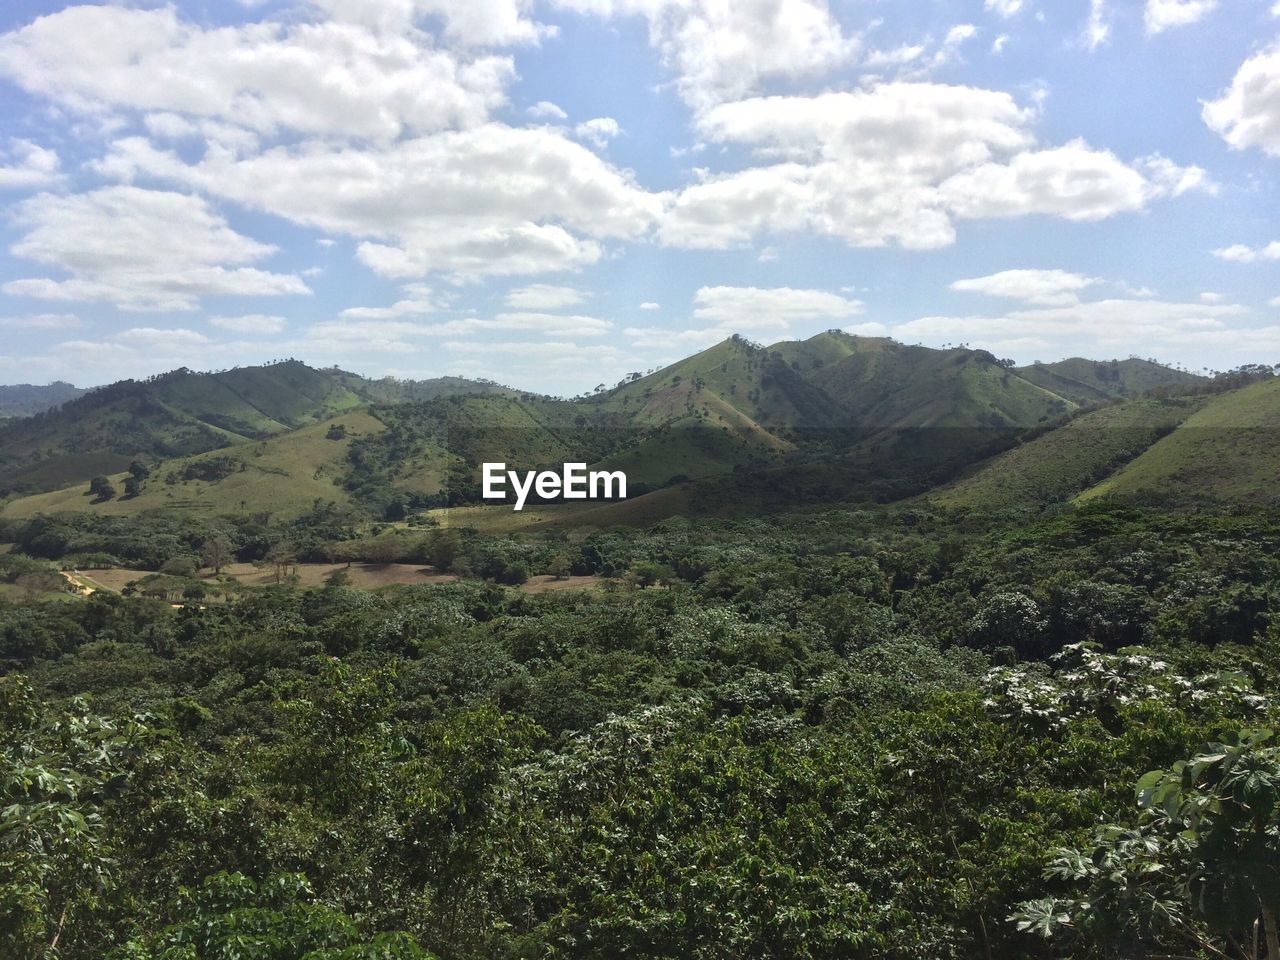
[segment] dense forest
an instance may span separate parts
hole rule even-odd
[[[909,505],[852,507],[749,520],[670,519],[646,528],[492,536],[406,527],[392,541],[458,581],[358,591],[336,572],[323,587],[278,586],[191,594],[179,603],[140,591],[73,597],[42,589],[0,593],[0,954],[19,960],[303,958],[756,958],[1275,957],[1280,890],[1280,748],[1273,737],[1280,686],[1280,522],[1263,510],[1150,511],[1105,500],[1030,516]],[[319,507],[285,530],[260,521],[83,517],[8,523],[0,579],[29,585],[97,552],[158,564],[214,544],[230,557],[265,557],[287,535],[295,556],[377,543]],[[592,588],[527,594],[504,584],[546,572],[595,576]]]

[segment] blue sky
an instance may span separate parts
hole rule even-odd
[[[289,356],[378,376],[474,375],[567,395],[685,356],[735,332],[765,343],[835,328],[930,345],[969,343],[1018,360],[1145,355],[1198,370],[1280,360],[1280,232],[1275,174],[1280,164],[1280,4],[1266,0],[922,0],[284,0],[81,5],[15,0],[0,8],[0,381],[102,383],[183,365],[208,370]]]

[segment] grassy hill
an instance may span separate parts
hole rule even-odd
[[[1097,361],[1080,358],[1069,358],[1055,363],[1037,364],[1016,368],[1016,373],[1022,378],[1082,405],[1119,397],[1134,397],[1162,388],[1188,388],[1205,381],[1203,377],[1170,368],[1148,360],[1133,358],[1122,360]]]
[[[314,369],[296,360],[262,366],[239,368],[213,373],[197,373],[183,369],[142,381],[125,381],[90,391],[54,410],[0,425],[0,493],[47,491],[125,469],[133,459],[167,460],[252,442],[292,431],[373,402],[398,402],[420,397],[506,391],[494,385],[451,378],[440,381],[371,381],[338,369]]]
[[[376,517],[480,501],[480,464],[497,460],[523,471],[574,461],[627,472],[634,497],[651,494],[639,508],[598,505],[600,515],[670,510],[707,513],[865,499],[891,500],[923,492],[1075,411],[1086,379],[1134,391],[1142,384],[1179,382],[1182,375],[1138,360],[1080,370],[1075,360],[1024,376],[983,350],[927,348],[832,332],[764,348],[736,336],[647,376],[579,401],[557,400],[472,381],[372,381],[336,369],[318,370],[293,362],[200,375],[184,370],[143,382],[130,381],[90,393],[53,412],[0,429],[0,485],[47,492],[14,501],[3,512],[14,517],[70,508],[125,513],[170,507],[205,513],[263,510],[300,514],[317,498],[354,504]],[[1047,501],[1074,493],[1150,443],[1194,402],[1152,401],[1081,416],[1047,438],[1013,450],[992,469],[1017,481],[980,480],[981,471],[945,494],[953,502]],[[89,505],[86,481],[96,473],[118,477],[136,456],[164,462],[138,496]],[[336,442],[329,434],[338,421],[349,430]],[[1056,393],[1054,376],[1074,386]]]
[[[1202,398],[1175,398],[1171,399],[1140,399],[1108,405],[1082,414],[986,462],[937,494],[936,499],[946,506],[969,506],[998,509],[1021,506],[1042,506],[1074,497],[1139,455],[1194,414],[1206,401]]]
[[[1275,504],[1280,495],[1280,379],[1270,379],[1206,399],[1201,407],[1178,427],[1107,478],[1080,494],[1080,502],[1100,497],[1210,498],[1254,505]]]
[[[86,483],[22,498],[7,505],[3,512],[6,517],[24,518],[38,514],[87,511],[107,515],[131,515],[156,510],[179,510],[199,517],[263,511],[284,518],[302,515],[317,499],[346,505],[352,498],[340,484],[348,469],[348,455],[352,444],[385,430],[385,424],[361,409],[272,438],[165,462],[143,483],[140,494],[97,501],[88,494]],[[124,490],[125,472],[109,476],[117,492]]]

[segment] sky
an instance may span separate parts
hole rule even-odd
[[[686,356],[735,333],[765,344],[836,329],[934,346],[969,344],[1018,361],[1143,356],[1201,371],[1280,361],[1280,3],[1275,0],[288,0],[197,0],[87,4],[8,0],[0,9],[0,382],[70,381],[84,387],[184,366],[205,371],[290,357],[380,377],[478,376],[567,397]]]

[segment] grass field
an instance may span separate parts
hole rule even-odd
[[[1078,499],[1082,502],[1102,496],[1130,497],[1141,494],[1209,495],[1222,500],[1256,504],[1275,501],[1280,485],[1280,380],[1267,380],[1212,398],[1197,412],[1186,419],[1181,426],[1099,484],[1083,492]]]
[[[110,515],[132,515],[154,510],[181,510],[201,517],[252,511],[264,511],[283,518],[302,514],[318,499],[343,504],[348,500],[344,490],[333,482],[345,469],[350,441],[385,429],[381,422],[361,409],[281,436],[167,462],[152,474],[137,497],[122,497],[126,473],[109,476],[120,496],[99,503],[88,496],[86,484],[12,500],[0,509],[0,516],[22,518],[35,515],[82,511]],[[195,479],[203,466],[225,462],[231,466],[225,476],[211,480]],[[346,433],[341,439],[329,439],[330,428],[339,424]]]

